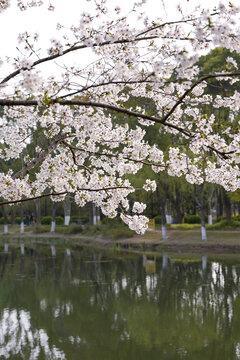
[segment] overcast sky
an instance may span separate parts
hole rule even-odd
[[[78,21],[80,14],[84,11],[89,11],[89,3],[83,0],[57,0],[53,1],[54,6],[56,3],[56,10],[53,12],[46,10],[46,6],[32,9],[29,11],[21,12],[14,7],[14,1],[16,4],[16,0],[12,0],[12,7],[0,15],[0,20],[1,54],[5,53],[6,50],[11,51],[16,47],[16,41],[17,33],[22,32],[28,29],[33,32],[36,31],[43,35],[45,40],[52,38],[54,35],[57,21],[58,22],[69,25]],[[177,17],[176,7],[180,0],[148,0],[148,1],[144,8],[147,14],[152,17],[159,16],[166,18],[170,20]],[[189,13],[196,6],[200,4],[203,7],[209,7],[213,8],[220,0],[181,0],[180,2],[184,12]],[[111,6],[119,5],[125,9],[129,9],[136,0],[111,0],[110,2]],[[228,4],[230,0],[222,0],[223,3]]]
[[[1,45],[0,58],[5,55],[11,56],[19,54],[16,49],[17,43],[16,41],[18,33],[26,31],[30,32],[39,32],[41,41],[40,46],[46,49],[50,47],[49,38],[57,37],[56,26],[58,22],[67,26],[78,23],[81,13],[85,11],[89,12],[90,3],[85,0],[53,0],[53,5],[57,5],[55,11],[48,11],[49,2],[45,1],[47,4],[39,8],[34,8],[21,13],[14,5],[18,1],[12,0],[12,7],[0,15],[0,31]],[[159,16],[168,20],[175,20],[180,18],[176,11],[177,4],[179,4],[179,0],[148,0],[143,9],[145,10],[147,15],[153,19]],[[210,7],[212,10],[219,2],[219,0],[181,0],[180,2],[184,13],[190,13],[195,6]],[[112,7],[119,5],[123,8],[123,14],[131,9],[135,1],[141,0],[108,0]],[[223,4],[228,4],[230,0],[222,0]],[[236,4],[236,0],[231,1]],[[1,71],[7,70],[2,68]]]

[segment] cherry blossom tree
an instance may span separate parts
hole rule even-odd
[[[21,169],[15,172],[10,168],[0,173],[1,204],[12,204],[48,196],[54,201],[61,201],[70,193],[80,207],[91,201],[107,216],[113,219],[120,211],[122,220],[138,233],[142,233],[146,230],[148,219],[142,215],[146,205],[136,201],[130,208],[128,196],[135,191],[128,178],[128,174],[136,174],[144,166],[150,166],[155,173],[165,170],[172,176],[184,176],[191,184],[201,184],[205,181],[220,184],[228,191],[240,188],[240,132],[233,131],[234,117],[239,112],[240,94],[237,90],[229,96],[211,95],[206,91],[209,80],[215,78],[233,83],[239,81],[240,72],[233,58],[228,57],[225,72],[200,74],[196,63],[199,57],[208,50],[217,46],[225,47],[231,51],[239,51],[240,30],[238,26],[240,7],[221,3],[214,9],[202,9],[198,6],[192,14],[185,15],[179,5],[178,19],[167,22],[160,18],[152,20],[143,10],[146,0],[134,2],[132,12],[136,21],[129,15],[124,15],[120,7],[113,8],[104,0],[88,0],[92,5],[91,13],[84,12],[80,15],[79,22],[66,29],[63,24],[57,24],[58,35],[44,48],[38,34],[26,32],[18,34],[18,57],[1,56],[0,95],[0,105],[3,110],[0,126],[1,141],[0,154],[1,160],[9,162],[22,158],[24,163]],[[157,124],[161,124],[159,137],[166,133],[174,134],[180,140],[163,153],[160,146],[146,142],[145,136],[149,128]],[[214,112],[209,117],[202,109],[210,103],[213,109],[226,108],[229,112],[229,121],[219,130]],[[156,107],[154,113],[149,113],[143,103],[133,109],[125,105],[131,97],[151,99]],[[40,134],[46,138],[45,147],[36,146],[34,157],[28,152],[29,145]],[[18,7],[22,12],[33,6],[45,6],[44,1],[34,0],[30,2],[17,0]],[[4,16],[10,6],[10,0],[0,0],[0,16]],[[141,187],[146,191],[155,191],[157,185],[151,178]],[[134,119],[134,127],[129,126],[128,118]],[[54,6],[47,4],[48,10],[54,10]],[[88,58],[83,66],[82,58]],[[123,122],[119,121],[119,113]]]

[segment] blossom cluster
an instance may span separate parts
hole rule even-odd
[[[234,190],[240,188],[240,133],[234,129],[240,103],[240,93],[236,90],[226,97],[207,95],[207,77],[201,78],[196,62],[204,51],[217,46],[239,52],[240,29],[236,25],[239,18],[240,8],[231,4],[227,6],[220,3],[216,10],[196,8],[195,12],[185,16],[181,10],[178,21],[167,22],[160,18],[153,20],[142,11],[145,1],[136,2],[133,8],[138,16],[137,25],[132,24],[118,5],[110,13],[107,1],[93,0],[94,12],[82,12],[78,23],[67,28],[57,23],[58,37],[51,39],[43,50],[39,44],[39,34],[20,33],[18,37],[18,44],[21,55],[13,59],[1,57],[12,69],[9,74],[0,73],[0,105],[4,105],[0,123],[0,135],[1,141],[0,158],[5,161],[20,159],[25,162],[20,173],[0,172],[0,196],[8,201],[39,196],[48,192],[53,194],[72,193],[78,206],[83,206],[90,201],[101,208],[104,215],[114,218],[120,211],[122,220],[132,229],[141,234],[147,229],[148,219],[143,215],[146,205],[137,201],[131,207],[128,198],[136,190],[128,178],[129,173],[136,175],[143,166],[150,166],[153,171],[152,179],[147,179],[141,188],[146,191],[156,191],[156,174],[166,170],[170,176],[184,176],[189,183],[198,184],[208,181],[220,184],[228,190]],[[165,134],[173,134],[179,141],[166,150],[159,140],[155,145],[147,141],[147,136],[157,122],[159,139]],[[238,65],[231,55],[227,60],[226,71],[216,75],[217,79],[238,81]],[[29,7],[40,6],[44,1],[18,1],[19,7],[23,10]],[[227,108],[231,116],[228,121],[216,117],[216,109]],[[0,13],[10,6],[10,0],[0,1]],[[50,76],[47,70],[57,58],[58,63]],[[202,109],[210,104],[213,113],[207,116]],[[89,56],[87,65],[75,60]],[[51,197],[56,201],[62,201],[65,195]],[[28,149],[34,144],[35,153]],[[221,132],[217,125],[221,121]],[[153,104],[149,111],[148,103]],[[35,138],[39,139],[37,148]]]

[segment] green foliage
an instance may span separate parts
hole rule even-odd
[[[14,222],[15,220],[15,224],[21,224],[21,217],[15,217]]]
[[[198,215],[192,215],[186,214],[188,215],[184,215],[184,223],[191,224],[200,224],[201,222],[201,217]]]
[[[70,221],[72,223],[77,223],[80,219],[80,217],[78,216],[71,216]]]
[[[62,216],[56,216],[56,225],[63,225],[64,224],[64,220]]]
[[[42,217],[41,218],[41,224],[44,225],[50,225],[52,221],[52,216],[44,216]]]
[[[89,223],[89,217],[87,216],[71,216],[71,223],[77,223],[84,224]]]
[[[4,217],[0,217],[0,223],[2,226],[5,222],[4,221]],[[11,224],[11,218],[9,215],[7,218],[7,224]]]
[[[116,226],[120,226],[118,225],[123,224],[120,218],[118,217],[112,219],[110,218],[105,217],[102,221],[102,225]]]
[[[240,221],[228,220],[223,220],[215,224],[211,225],[207,225],[206,228],[208,230],[224,230],[235,229],[239,229],[240,227]]]
[[[218,216],[216,220],[218,221],[216,222],[222,222],[220,221],[226,220],[226,216]]]
[[[211,50],[208,54],[201,57],[200,58],[197,64],[201,70],[201,74],[206,74],[215,73],[223,71],[231,71],[231,68],[228,68],[229,64],[226,62],[227,57],[232,57],[237,63],[239,67],[240,63],[240,56],[236,51],[232,52],[225,48],[219,47],[214,48],[216,49]],[[219,85],[224,90],[232,91],[236,89],[236,85],[230,85],[229,79],[224,81],[216,79],[211,79],[207,81],[214,86],[208,87],[208,93],[219,94]]]
[[[161,224],[161,217],[162,216],[158,215],[154,217],[155,223],[156,224]]]

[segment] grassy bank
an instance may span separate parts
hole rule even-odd
[[[168,229],[168,239],[163,241],[161,231],[147,231],[144,236],[136,235],[131,232],[130,237],[125,228],[108,226],[102,227],[100,232],[99,226],[93,227],[86,227],[84,231],[76,232],[76,230],[70,227],[56,226],[56,233],[49,233],[50,226],[43,226],[37,230],[32,226],[25,227],[25,232],[22,234],[19,233],[19,226],[14,225],[9,227],[9,234],[3,236],[3,228],[2,231],[1,242],[19,242],[24,241],[24,243],[31,242],[36,242],[48,244],[53,243],[72,246],[77,246],[81,245],[88,246],[92,246],[98,248],[109,248],[117,250],[123,249],[129,251],[153,251],[162,252],[166,251],[185,252],[231,252],[240,252],[240,231],[236,230],[212,230],[207,232],[208,241],[201,241],[201,233],[199,228],[195,228],[187,230]],[[116,234],[112,237],[107,234]]]

